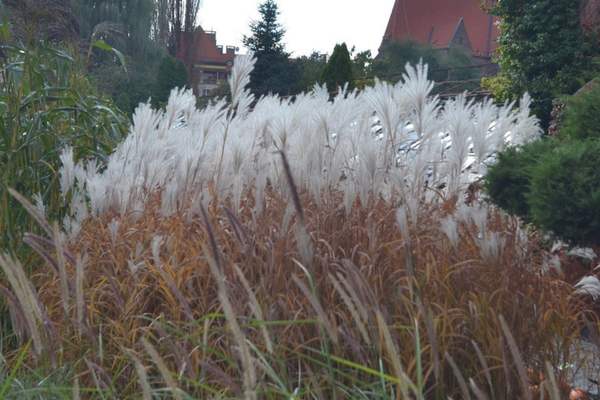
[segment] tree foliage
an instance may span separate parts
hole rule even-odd
[[[79,24],[74,14],[70,0],[2,0],[0,3],[0,17],[11,22],[11,29],[18,40],[28,43],[33,43],[40,40],[48,41],[56,43],[65,42],[72,42],[77,39],[79,32]]]
[[[437,82],[454,81],[465,81],[464,85],[454,85],[454,91],[458,92],[474,88],[479,85],[469,84],[469,80],[477,78],[479,73],[477,69],[467,67],[472,67],[472,60],[466,49],[459,46],[452,46],[448,49],[437,49],[431,46],[421,44],[411,40],[384,42],[379,54],[373,61],[371,68],[373,74],[380,79],[395,82],[399,81],[405,69],[407,63],[414,65],[422,62],[429,66],[429,78]]]
[[[285,34],[285,30],[278,21],[279,13],[277,3],[273,0],[265,0],[259,7],[260,19],[250,24],[251,35],[244,37],[243,42],[246,47],[253,52],[256,58],[256,64],[251,76],[250,88],[254,94],[259,96],[271,93],[275,93],[283,95],[293,94],[297,92],[300,72],[296,64],[292,63],[282,41]]]
[[[350,51],[352,58],[353,70],[353,74],[355,81],[355,86],[360,89],[361,89],[373,82],[372,71],[373,63],[373,59],[372,54],[370,50],[361,51],[355,54],[354,53],[354,48]]]
[[[393,41],[384,43],[377,58],[373,62],[373,74],[381,79],[395,82],[399,81],[407,63],[416,64],[422,60],[424,64],[428,65],[430,71],[439,69],[439,61],[435,49],[430,46],[424,46],[414,41],[408,40],[403,41]]]
[[[293,62],[298,70],[300,78],[298,85],[299,90],[302,91],[310,90],[316,84],[320,82],[324,69],[327,64],[326,59],[326,55],[317,52],[313,52],[308,56],[303,56],[296,58]]]
[[[323,82],[322,77],[327,64],[327,55],[316,52],[314,52],[309,56],[302,56],[293,60],[299,70],[300,78],[298,88],[299,91],[304,91],[312,89],[314,85]],[[360,89],[373,84],[372,69],[373,58],[370,50],[359,52],[354,54],[354,48],[350,50],[352,70],[352,78],[354,87]]]
[[[168,37],[168,48],[171,55],[177,55],[181,39],[182,33],[189,33],[193,32],[196,26],[196,20],[200,5],[201,0],[156,0],[158,6],[156,11],[158,20],[160,23],[156,25],[160,29],[168,29],[167,33],[159,31],[159,37]]]
[[[275,54],[288,55],[285,51],[282,41],[285,34],[285,30],[279,22],[278,18],[280,14],[277,3],[273,0],[267,0],[258,6],[261,19],[251,23],[250,28],[252,35],[248,37],[244,37],[244,45],[254,52],[256,56],[267,54]]]
[[[353,66],[348,49],[345,43],[336,45],[332,54],[322,74],[322,80],[326,85],[330,93],[335,92],[338,88],[348,84],[349,89],[353,89],[354,85]]]
[[[73,0],[74,7],[80,22],[82,39],[87,41],[101,39],[125,53],[138,57],[146,57],[148,50],[152,50],[153,44],[151,36],[151,30],[155,6],[155,0]]]
[[[585,82],[590,64],[590,56],[594,50],[593,42],[586,37],[580,25],[579,15],[581,0],[502,0],[493,8],[493,12],[501,18],[498,59],[501,69],[500,81],[496,83],[489,82],[490,86],[509,93],[511,99],[516,99],[528,91],[534,99],[534,110],[545,127],[549,122],[553,98],[563,94],[572,94]]]
[[[175,88],[183,88],[187,85],[188,79],[186,67],[182,62],[169,56],[165,56],[162,61],[159,68],[156,84],[156,88],[153,99],[155,104],[160,105],[165,104],[167,101],[171,91]]]
[[[173,55],[177,54],[178,47],[181,40],[181,34],[185,32],[193,32],[196,26],[196,20],[201,2],[200,0],[72,0],[82,27],[82,36],[87,39],[99,32],[105,36],[107,40],[126,46],[126,51],[132,55],[142,54],[148,56],[145,52],[155,46],[168,50]]]

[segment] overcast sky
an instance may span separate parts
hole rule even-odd
[[[284,38],[287,50],[295,56],[308,55],[314,50],[324,53],[330,53],[336,43],[346,42],[350,48],[355,45],[358,51],[370,49],[375,54],[380,44],[395,0],[277,0],[281,14],[280,20],[287,32]],[[198,16],[203,29],[217,31],[217,44],[239,46],[241,51],[245,53],[242,43],[243,34],[249,35],[249,22],[258,19],[258,6],[263,0],[204,0]]]

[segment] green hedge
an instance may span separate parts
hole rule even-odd
[[[576,245],[600,245],[600,84],[594,81],[577,94],[566,99],[566,105],[562,120],[558,127],[557,137],[543,139],[518,148],[510,148],[499,154],[497,163],[491,166],[485,180],[485,189],[491,201],[508,212],[515,215],[545,231],[554,233],[558,238]]]
[[[526,221],[530,221],[530,209],[527,200],[530,190],[531,175],[532,169],[544,155],[553,151],[557,144],[555,140],[549,139],[544,139],[519,147],[512,147],[499,154],[497,162],[490,167],[484,181],[484,187],[491,200],[497,205],[509,213],[517,215]]]
[[[554,233],[563,240],[580,245],[591,245],[600,244],[600,140],[589,139],[566,143],[557,148],[555,152],[546,153],[532,168],[531,175],[530,191],[527,196],[527,201],[533,221],[541,228]]]
[[[519,216],[526,222],[531,223],[544,231],[552,233],[562,240],[578,245],[600,245],[600,175],[598,167],[600,163],[600,139],[590,139],[569,141],[547,138],[516,148],[510,148],[499,154],[497,162],[490,167],[484,181],[484,188],[491,201],[509,213]]]
[[[600,138],[600,80],[592,81],[589,89],[584,89],[583,93],[570,97],[567,101],[566,107],[560,131],[560,136],[565,139],[575,139]]]

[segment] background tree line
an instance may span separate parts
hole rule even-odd
[[[202,0],[2,0],[6,13],[18,28],[15,36],[26,42],[45,40],[66,43],[82,49],[91,81],[104,93],[111,97],[118,107],[130,114],[139,103],[152,98],[154,105],[160,105],[166,101],[170,88],[188,83],[188,72],[181,62],[175,59],[176,54],[185,60],[186,55],[178,51],[181,35],[194,32]],[[415,63],[421,60],[430,64],[433,71],[440,68],[469,65],[471,61],[457,48],[448,57],[429,47],[410,42],[384,45],[378,57],[374,58],[370,51],[359,52],[343,43],[335,46],[330,56],[318,53],[295,57],[287,51],[284,44],[285,28],[279,22],[279,10],[275,0],[266,0],[259,7],[260,19],[250,23],[250,35],[243,38],[244,45],[255,53],[257,61],[251,82],[251,89],[258,96],[271,92],[283,95],[293,95],[310,89],[316,84],[326,84],[331,93],[348,81],[349,88],[360,88],[373,82],[374,76],[394,81],[399,79],[407,62]],[[214,96],[224,95],[228,90],[224,87],[215,91]]]

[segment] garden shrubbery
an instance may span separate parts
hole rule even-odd
[[[527,222],[531,222],[543,230],[554,233],[557,237],[573,244],[584,245],[600,245],[600,174],[597,169],[600,164],[600,85],[595,85],[590,89],[567,100],[563,122],[557,138],[547,138],[516,148],[510,148],[499,154],[497,163],[489,168],[489,172],[485,179],[485,186],[488,194],[493,202],[505,210],[521,217]]]
[[[531,176],[533,168],[543,156],[551,152],[556,146],[556,140],[546,139],[530,143],[521,147],[510,147],[503,152],[498,154],[498,162],[489,169],[485,179],[485,188],[487,192],[496,204],[509,213],[517,215],[527,221],[530,221],[530,209],[527,200],[530,193],[530,188]]]
[[[553,152],[544,154],[532,169],[529,195],[527,201],[533,221],[545,230],[551,231],[564,240],[574,243],[585,245],[600,244],[600,174],[597,169],[600,164],[600,140],[582,140],[563,144]]]
[[[596,138],[600,139],[600,78],[591,83],[590,88],[575,96],[573,96],[568,99],[560,130],[560,136],[566,139],[577,139]]]

